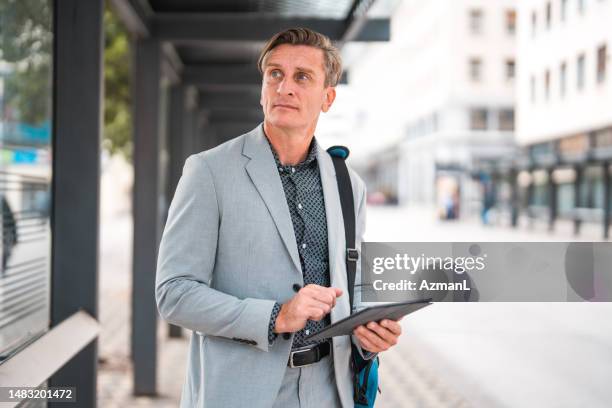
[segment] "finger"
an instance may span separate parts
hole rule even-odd
[[[315,299],[322,302],[329,304],[330,306],[334,304],[335,300],[335,292],[330,290],[330,288],[325,287],[313,284],[307,286],[308,289],[303,293],[311,298]]]
[[[374,322],[370,322],[367,326],[369,329],[373,331],[381,338],[387,343],[394,346],[397,342],[397,337],[394,333],[382,326]]]
[[[318,301],[319,300],[313,299],[309,299],[307,303],[307,307],[318,309],[322,310],[325,315],[331,312],[332,306],[326,303]]]
[[[388,349],[391,345],[389,344],[376,333],[368,328],[364,328],[361,332],[364,337],[371,343],[375,345],[378,349],[384,350]]]
[[[312,298],[320,302],[326,303],[327,304],[331,307],[335,305],[335,298],[334,294],[326,290],[327,291],[318,291],[314,292],[313,291]]]
[[[335,292],[335,297],[339,297],[342,296],[343,292],[342,289],[334,287],[332,288]]]
[[[308,320],[319,321],[323,319],[327,314],[323,308],[319,307],[309,307],[307,310],[308,316]]]
[[[356,336],[362,348],[363,349],[367,351],[373,352],[374,353],[382,351],[376,348],[370,341],[359,333]]]
[[[381,321],[381,325],[389,330],[393,333],[398,336],[402,333],[402,328],[400,324],[395,321],[387,319],[385,319]]]

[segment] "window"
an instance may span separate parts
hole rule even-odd
[[[602,84],[605,80],[606,74],[607,53],[607,49],[606,45],[598,47],[597,54],[597,82]]]
[[[577,0],[577,5],[579,14],[584,14],[585,8],[585,0]]]
[[[469,19],[470,31],[473,34],[478,34],[482,33],[483,18],[483,14],[482,10],[478,9],[472,9],[474,10],[470,10],[470,15]]]
[[[507,59],[505,65],[505,76],[507,81],[513,81],[515,77],[515,60],[513,59]]]
[[[509,35],[514,35],[516,31],[516,11],[514,10],[508,10],[507,9],[505,18],[506,22],[506,30]]]
[[[565,96],[566,90],[566,85],[567,67],[567,63],[563,62],[560,67],[559,85],[560,87],[560,96],[563,98]]]
[[[531,101],[533,104],[536,100],[536,80],[534,76],[531,76],[530,83],[530,95]]]
[[[52,232],[50,223],[53,173],[52,135],[53,86],[51,74],[53,65],[53,3],[44,0],[0,2],[0,198],[2,222],[0,233],[2,240],[0,272],[0,360],[4,361],[26,343],[49,327],[51,300],[51,254]]]
[[[552,9],[552,6],[550,0],[546,5],[546,14],[545,12],[546,18],[546,28],[549,29],[551,28]]]
[[[550,70],[546,70],[545,73],[544,77],[545,87],[545,99],[548,100],[550,99],[550,76],[551,78]]]
[[[576,75],[576,79],[577,89],[581,91],[584,87],[585,81],[585,54],[580,54],[577,59]]]
[[[514,109],[510,108],[508,109],[502,109],[498,112],[498,116],[499,130],[506,131],[514,131]]]
[[[473,130],[487,130],[487,121],[488,113],[486,109],[480,108],[473,108],[470,112],[470,128]]]
[[[531,21],[531,25],[532,37],[535,37],[537,28],[537,15],[536,11],[534,11],[532,12]]]
[[[477,82],[481,81],[482,77],[482,62],[480,58],[472,58],[470,61],[470,78],[473,82]]]
[[[567,11],[567,0],[561,0],[560,9],[560,19],[563,23],[566,19]]]

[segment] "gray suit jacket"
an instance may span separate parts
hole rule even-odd
[[[293,283],[303,284],[303,278],[289,209],[271,150],[260,125],[252,131],[209,150],[191,156],[187,159],[170,208],[159,251],[156,280],[156,303],[162,319],[191,331],[187,371],[180,407],[271,407],[276,397],[286,369],[293,336],[288,340],[279,335],[273,345],[268,347],[268,325],[274,302],[284,303],[294,296]],[[331,285],[344,291],[331,313],[331,322],[336,321],[350,315],[345,260],[345,240],[344,227],[333,163],[328,153],[318,145],[317,157],[323,188],[327,220]],[[346,336],[333,338],[333,360],[338,391],[344,407],[353,407],[352,383],[349,362],[351,337]],[[365,185],[353,170],[349,170],[353,186],[357,231],[357,248],[360,248],[365,222]],[[358,285],[355,291],[356,303],[361,298]],[[360,271],[358,266],[356,279],[359,284]]]

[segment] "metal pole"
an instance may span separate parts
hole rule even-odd
[[[98,252],[101,119],[103,40],[103,1],[97,0],[84,2],[79,0],[53,1],[54,17],[53,139],[52,232],[51,326],[54,327],[82,308],[94,318],[98,318]],[[49,386],[72,386],[78,389],[79,406],[96,407],[97,359],[98,345],[97,338],[77,354],[48,380]],[[49,402],[48,407],[68,406],[64,403]]]
[[[159,184],[160,168],[159,106],[160,98],[160,43],[154,39],[142,39],[135,42],[135,58],[133,82],[134,119],[134,191],[133,201],[134,223],[131,348],[134,370],[134,395],[155,395],[157,391],[156,386],[157,358],[157,309],[154,296],[156,261],[161,224],[159,208],[160,188]]]
[[[170,89],[169,112],[168,128],[169,150],[169,179],[167,193],[167,203],[171,202],[182,172],[182,167],[185,159],[184,154],[184,136],[183,117],[185,109],[185,103],[184,86],[181,84],[176,84]],[[182,337],[182,328],[176,325],[168,324],[168,333],[170,338],[178,338]]]

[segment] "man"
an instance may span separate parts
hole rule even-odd
[[[349,363],[352,341],[364,358],[371,358],[395,344],[402,329],[396,321],[371,322],[356,329],[353,335],[312,343],[305,337],[350,314],[345,257],[344,227],[334,167],[330,155],[313,139],[320,111],[327,112],[334,101],[341,68],[339,53],[325,36],[307,29],[290,29],[274,36],[265,47],[259,59],[259,68],[263,75],[261,101],[265,118],[263,124],[248,133],[207,151],[189,157],[171,205],[159,253],[156,287],[156,299],[161,316],[169,322],[192,330],[187,374],[180,407],[353,407],[352,376]],[[361,243],[365,222],[365,188],[361,179],[351,170],[357,229],[357,249]],[[359,301],[360,271],[358,267],[354,301]]]

